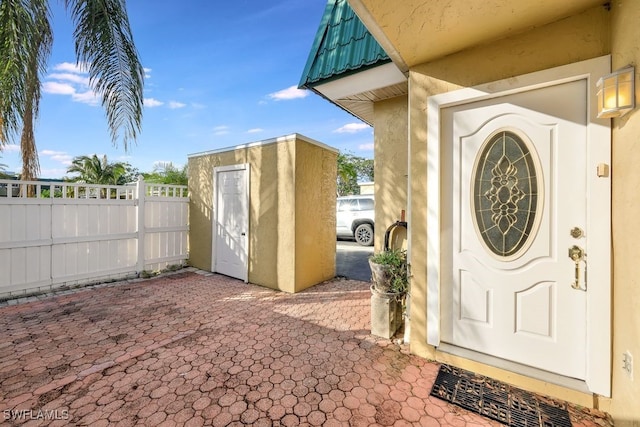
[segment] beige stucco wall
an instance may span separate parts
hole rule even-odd
[[[640,304],[640,246],[637,238],[640,234],[640,198],[638,190],[640,184],[640,112],[637,108],[623,118],[612,120],[612,207],[613,273],[614,282],[613,291],[613,395],[611,401],[602,402],[602,408],[613,415],[617,426],[640,426],[640,315],[638,311]],[[611,23],[612,68],[616,70],[632,63],[636,66],[636,100],[640,99],[639,68],[640,62],[640,4],[637,0],[617,0],[612,2]],[[633,380],[622,370],[622,360],[624,351],[629,351],[635,359]]]
[[[212,270],[213,167],[250,163],[249,254],[249,282],[288,292],[294,292],[335,276],[335,232],[336,152],[327,148],[318,146],[315,142],[296,134],[263,143],[202,155],[194,155],[189,158],[190,224],[190,265],[206,270]],[[298,209],[298,198],[304,191],[313,194],[314,210]],[[315,265],[308,260],[320,258],[316,248],[310,251],[308,242],[312,239],[323,251],[322,262]],[[313,223],[315,227],[308,227],[307,237],[298,239],[297,221],[301,224]],[[300,160],[299,155],[309,155],[308,159]]]
[[[567,64],[608,54],[610,50],[610,13],[600,6],[575,16],[501,40],[474,48],[414,67],[410,71],[409,124],[409,155],[411,159],[410,178],[411,204],[410,208],[411,270],[411,351],[423,357],[432,358],[456,364],[490,376],[510,382],[531,390],[547,394],[588,406],[594,406],[593,396],[532,379],[470,361],[437,352],[426,343],[427,306],[426,297],[427,267],[426,263],[427,243],[426,185],[427,179],[427,97],[437,94]],[[602,404],[596,400],[596,405]]]
[[[296,153],[295,206],[295,293],[335,276],[336,222],[336,199],[337,153],[319,147],[305,142],[298,142]]]
[[[408,116],[407,112],[408,100],[407,96],[402,96],[376,103],[374,107],[374,151],[375,225],[375,251],[383,250],[385,230],[395,222],[401,219],[401,210],[407,210],[408,156]],[[405,247],[405,232],[400,236],[396,235],[398,245]]]

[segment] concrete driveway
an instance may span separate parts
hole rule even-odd
[[[118,283],[0,307],[0,418],[0,423],[33,425],[150,426],[220,426],[377,425],[468,426],[499,425],[428,395],[439,366],[407,353],[407,349],[369,335],[369,284],[341,279],[322,284],[295,295],[285,294],[209,273],[188,271],[149,280]],[[595,425],[588,417],[580,424],[576,418],[574,425]]]

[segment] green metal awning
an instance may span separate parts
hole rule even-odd
[[[300,88],[310,89],[317,85],[377,66],[392,62],[389,57],[377,42],[348,4],[347,0],[328,0],[304,70],[299,84]]]

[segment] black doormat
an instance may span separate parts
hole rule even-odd
[[[431,391],[431,395],[509,426],[536,427],[572,427],[566,404],[513,387],[501,382],[461,369],[452,367],[448,365],[441,365],[438,375]]]

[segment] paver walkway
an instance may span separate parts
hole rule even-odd
[[[35,425],[151,425],[224,426],[228,425],[283,426],[314,425],[382,425],[465,426],[499,425],[428,395],[439,366],[407,353],[407,349],[369,335],[369,284],[345,279],[322,284],[296,295],[272,291],[221,276],[181,272],[174,275],[138,282],[125,282],[0,308],[0,423]],[[601,420],[585,417],[579,425],[594,426]]]

